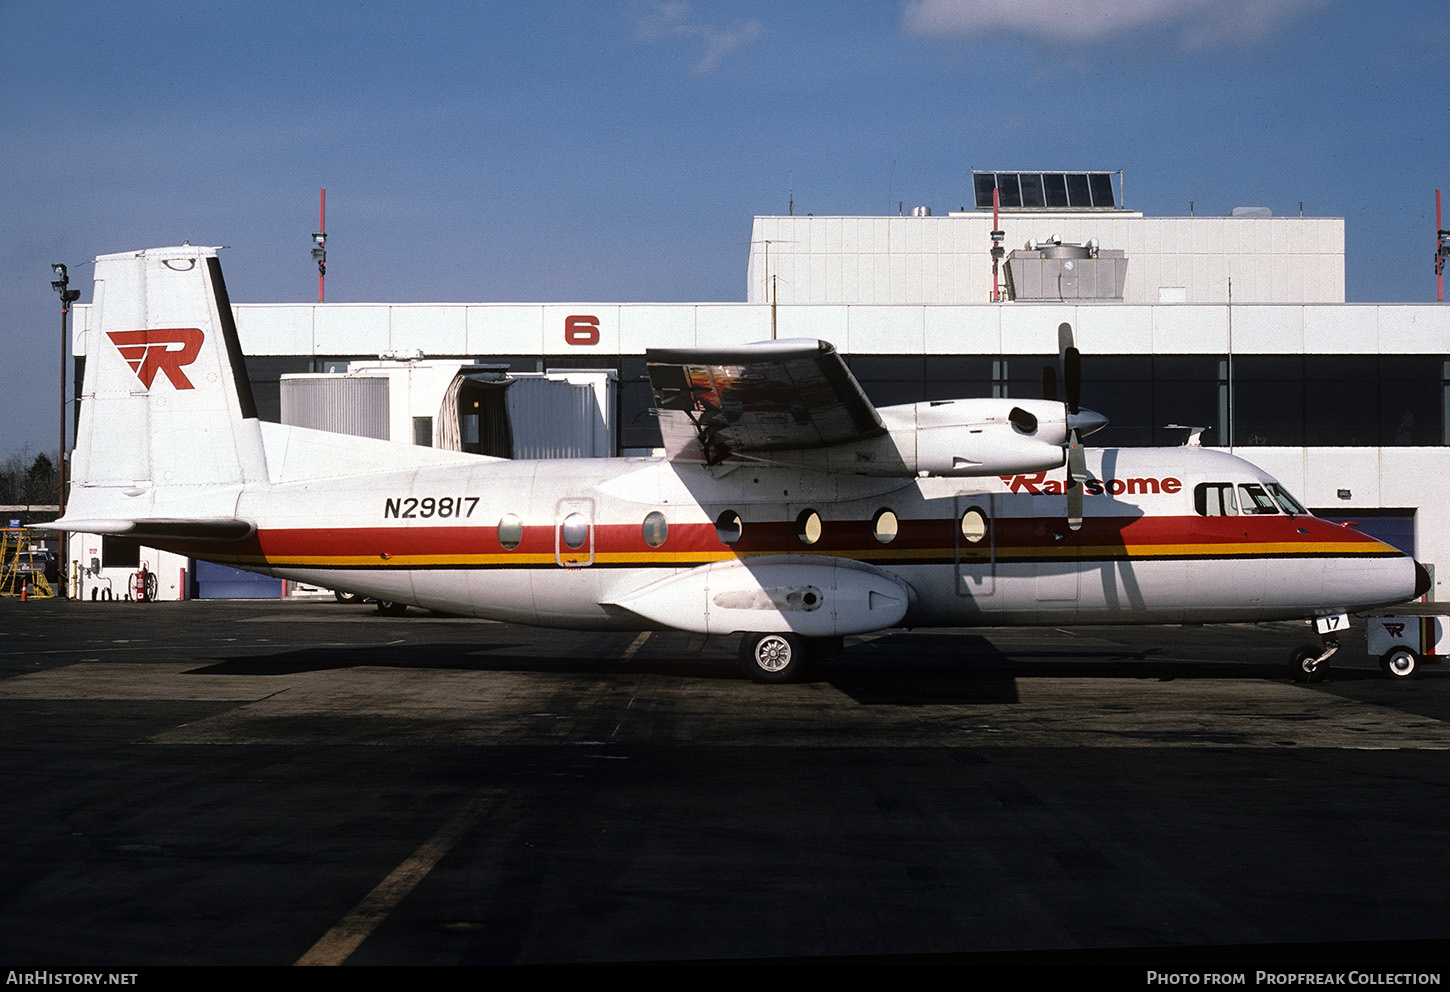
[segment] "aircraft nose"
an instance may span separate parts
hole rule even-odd
[[[1416,559],[1415,566],[1416,585],[1413,598],[1418,599],[1430,591],[1433,584],[1431,577],[1427,569],[1420,563]]]
[[[1085,408],[1080,408],[1077,413],[1069,413],[1067,421],[1069,429],[1078,431],[1079,436],[1087,436],[1104,427],[1108,422],[1108,418],[1098,412]]]

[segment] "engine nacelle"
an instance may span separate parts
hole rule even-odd
[[[1070,434],[1087,435],[1107,422],[1101,415],[1085,409],[1070,415],[1065,405],[1057,401],[979,398],[919,403],[877,408],[886,432],[864,440],[828,446],[751,452],[749,457],[754,461],[805,469],[882,477],[1015,475],[1053,470],[1064,465]]]
[[[984,476],[1022,474],[1051,470],[1064,464],[1069,431],[1065,405],[1055,401],[980,398],[929,402],[880,408],[879,412],[903,466],[913,474],[944,476]]]

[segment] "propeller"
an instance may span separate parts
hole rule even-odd
[[[1082,409],[1080,405],[1081,385],[1081,355],[1075,344],[1071,324],[1064,322],[1058,327],[1059,355],[1062,374],[1068,436],[1064,449],[1068,483],[1067,487],[1068,527],[1075,531],[1081,529],[1083,514],[1083,481],[1088,477],[1082,438],[1107,424],[1107,419],[1094,411]],[[1043,396],[1050,401],[1057,401],[1057,374],[1050,365],[1043,369]]]

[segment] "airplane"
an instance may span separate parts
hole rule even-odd
[[[523,624],[623,631],[667,629],[741,637],[740,662],[751,680],[775,683],[800,679],[814,659],[840,651],[844,637],[895,628],[1311,620],[1321,639],[1290,654],[1290,672],[1300,681],[1322,680],[1350,613],[1407,601],[1428,590],[1428,572],[1409,556],[1356,530],[1314,517],[1275,479],[1241,457],[1204,447],[1089,449],[1082,439],[1107,421],[1081,405],[1081,360],[1069,324],[1059,327],[1062,400],[1052,365],[1044,372],[1044,399],[974,398],[875,408],[829,342],[789,339],[732,347],[653,349],[646,354],[666,453],[656,457],[508,460],[282,425],[258,418],[216,249],[186,245],[98,256],[70,500],[54,530],[123,536],[175,553],[394,603]]]

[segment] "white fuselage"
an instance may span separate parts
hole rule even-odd
[[[643,629],[666,626],[720,633],[764,623],[826,636],[875,628],[875,621],[797,611],[763,600],[748,610],[709,575],[774,563],[768,590],[813,589],[826,601],[859,580],[881,580],[883,596],[902,589],[903,607],[893,626],[950,626],[1061,623],[1216,622],[1298,618],[1400,602],[1414,595],[1416,566],[1409,557],[1347,527],[1284,512],[1204,515],[1194,504],[1199,485],[1266,485],[1274,481],[1244,460],[1203,448],[1103,449],[1090,452],[1083,528],[1067,528],[1063,472],[984,479],[884,479],[741,464],[708,468],[653,459],[485,461],[347,478],[243,488],[235,515],[257,522],[257,535],[239,545],[178,544],[175,550],[296,580],[445,611],[523,623],[584,628]]]

